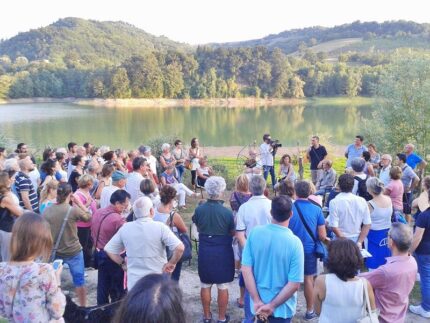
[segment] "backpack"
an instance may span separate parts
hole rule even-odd
[[[364,198],[367,201],[371,200],[373,197],[368,193],[367,189],[366,182],[369,176],[367,175],[365,179],[363,179],[357,176],[354,176],[354,179],[358,181],[358,188],[356,194],[357,195]]]

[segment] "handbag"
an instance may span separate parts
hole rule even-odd
[[[363,316],[355,321],[358,323],[379,323],[379,321],[378,317],[380,312],[379,309],[374,309],[376,310],[372,311],[369,298],[367,285],[366,280],[360,278],[363,284],[364,295],[364,299],[362,313]]]
[[[188,159],[186,159],[184,163],[184,167],[190,170],[192,169],[192,164],[190,160]]]
[[[60,231],[53,249],[51,255],[49,262],[53,262],[54,261],[56,257],[56,253],[58,249],[59,245],[60,242],[65,229],[65,226],[68,220],[72,207],[69,206],[69,208],[63,221]]]
[[[97,256],[99,251],[97,248],[97,244],[99,236],[103,221],[111,214],[114,214],[112,213],[108,213],[108,214],[104,216],[100,222],[98,230],[96,237],[96,239],[94,242],[93,260],[93,267],[94,269],[98,269],[98,258]]]
[[[316,238],[310,229],[304,218],[300,209],[297,203],[294,203],[298,212],[300,218],[307,232],[315,243],[315,248],[314,253],[317,258],[324,262],[326,262],[326,261],[328,257],[328,252],[326,247],[320,240]]]
[[[188,261],[192,259],[192,246],[191,241],[189,237],[186,233],[177,232],[173,231],[173,217],[175,213],[175,211],[171,211],[173,212],[170,212],[169,222],[169,226],[172,231],[179,239],[183,244],[184,246],[184,251],[180,260],[180,262]],[[173,253],[169,248],[165,248],[167,249],[167,258],[169,259],[172,257]]]

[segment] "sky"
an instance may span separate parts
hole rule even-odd
[[[125,21],[157,36],[163,35],[173,40],[193,44],[239,41],[259,38],[291,29],[315,26],[319,25],[329,27],[359,20],[363,21],[410,20],[421,23],[430,22],[427,0],[410,0],[406,1],[392,0],[277,0],[211,0],[115,0],[0,0],[0,39],[6,39],[14,36],[19,32],[23,32],[48,25],[61,18],[74,17],[104,21]]]

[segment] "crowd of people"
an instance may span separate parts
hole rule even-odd
[[[191,219],[198,232],[198,273],[201,284],[202,323],[229,322],[228,308],[230,284],[238,274],[240,294],[235,304],[243,309],[244,322],[289,322],[296,314],[297,292],[302,283],[306,304],[304,319],[325,322],[354,322],[366,316],[378,317],[379,322],[403,322],[408,308],[410,294],[418,276],[421,284],[421,304],[409,306],[411,312],[430,319],[430,177],[424,177],[426,161],[414,152],[414,145],[408,144],[394,159],[388,154],[380,154],[372,143],[366,147],[362,136],[356,136],[355,142],[346,147],[346,171],[338,176],[324,146],[315,135],[305,153],[310,164],[311,180],[302,180],[295,170],[291,156],[287,154],[280,156],[278,179],[275,170],[275,146],[269,134],[264,134],[259,154],[252,148],[232,192],[226,197],[226,180],[216,175],[203,155],[197,138],[192,138],[189,150],[184,148],[181,140],[161,145],[161,156],[152,156],[151,147],[143,145],[127,153],[123,149],[111,150],[108,146],[96,147],[89,143],[79,146],[71,141],[66,148],[44,149],[39,168],[25,143],[18,144],[16,150],[8,154],[5,148],[0,149],[0,316],[12,321],[61,321],[67,301],[61,289],[62,266],[68,266],[79,305],[85,307],[87,303],[85,268],[97,268],[97,305],[120,302],[114,321],[161,322],[186,322],[186,316],[178,283],[188,246],[184,238],[188,230],[180,211],[188,208],[186,199],[197,199],[196,187],[204,189],[208,199],[199,202]],[[211,312],[211,288],[215,283],[218,291],[216,321]],[[182,183],[186,169],[191,172],[191,184]],[[272,186],[266,185],[270,173]],[[231,207],[222,205],[226,199]],[[60,261],[55,269],[51,264]]]

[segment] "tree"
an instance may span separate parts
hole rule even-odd
[[[175,98],[179,96],[184,88],[184,83],[183,74],[181,70],[181,66],[175,62],[166,66],[164,73],[163,81],[164,89],[164,98]]]
[[[400,151],[406,143],[410,142],[414,143],[419,153],[425,156],[429,153],[430,131],[430,60],[423,58],[413,58],[407,59],[402,59],[398,60],[390,66],[386,74],[382,76],[379,84],[377,87],[376,93],[379,98],[375,104],[375,111],[372,118],[365,122],[366,136],[373,142],[383,151],[389,152],[393,154]]]
[[[8,75],[1,75],[0,78],[0,99],[5,99],[8,97],[10,88],[13,81],[12,77]]]
[[[110,91],[111,95],[115,98],[131,98],[130,82],[128,78],[127,71],[124,67],[120,67],[115,70],[115,71],[112,76],[111,81],[111,86]]]
[[[294,75],[290,80],[290,87],[289,85],[290,91],[290,97],[295,98],[303,98],[304,96],[303,87],[305,83],[296,75]]]

